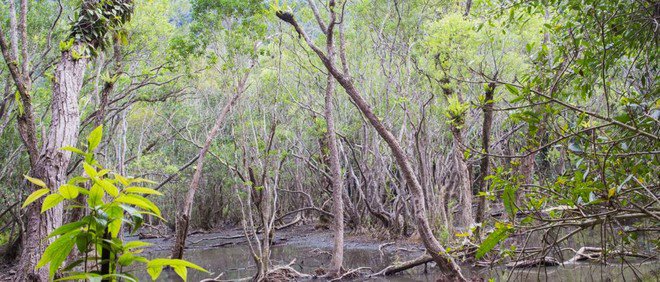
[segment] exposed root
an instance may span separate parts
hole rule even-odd
[[[291,281],[295,280],[300,279],[312,278],[313,276],[299,272],[291,267],[295,262],[297,260],[293,259],[288,265],[281,266],[277,266],[268,271],[268,272],[263,279],[263,281]]]

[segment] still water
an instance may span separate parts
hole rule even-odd
[[[495,281],[660,281],[660,261],[623,264],[598,265],[586,264],[558,267],[535,268],[531,269],[511,271],[503,268],[472,268],[468,266],[463,266],[464,274],[470,277],[478,277],[487,281],[491,279]],[[207,278],[212,278],[223,272],[222,280],[229,280],[250,277],[255,273],[256,269],[250,254],[249,247],[245,245],[238,245],[219,248],[196,249],[186,250],[186,259],[199,265],[212,272],[212,275],[195,271],[188,271],[189,281],[197,281]],[[313,274],[315,270],[327,264],[330,260],[329,248],[322,249],[289,245],[273,246],[271,259],[274,265],[285,265],[296,259],[293,268],[305,273]],[[393,253],[386,253],[383,257],[378,250],[373,248],[353,248],[344,250],[345,268],[370,267],[376,272],[396,261],[403,261],[409,259],[411,255],[404,252],[399,254]],[[409,281],[437,281],[439,276],[429,263],[426,273],[423,265],[407,272],[395,276],[375,278],[369,281],[394,281],[398,282]],[[176,274],[164,271],[159,281],[176,281]],[[170,252],[162,251],[154,251],[148,255],[152,257],[167,257]],[[138,273],[139,281],[150,281],[147,273]],[[353,281],[364,281],[364,279],[358,279]]]

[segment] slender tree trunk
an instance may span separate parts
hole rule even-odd
[[[490,135],[493,119],[493,103],[495,87],[496,87],[495,83],[489,83],[488,88],[485,92],[485,104],[483,107],[483,111],[484,115],[482,127],[482,157],[480,161],[480,172],[476,180],[476,185],[480,192],[487,192],[489,189],[490,182],[485,180],[485,177],[489,175],[489,171],[490,160],[489,155],[490,139]],[[480,239],[479,234],[483,227],[484,215],[486,208],[486,196],[478,196],[478,202],[475,221],[482,224],[482,226],[477,228],[475,232]]]
[[[334,234],[332,258],[328,275],[332,277],[341,276],[343,262],[344,240],[344,217],[343,194],[343,186],[337,141],[335,130],[333,113],[334,109],[333,102],[333,96],[335,89],[335,84],[334,79],[331,74],[328,74],[325,96],[325,115],[327,131],[326,135],[328,151],[328,160],[330,171],[330,182],[332,189],[332,194],[334,222],[333,227]],[[333,35],[335,24],[335,14],[331,12],[331,18],[326,33],[327,38],[326,47],[329,57],[334,59],[335,53],[334,48]],[[330,5],[335,5],[332,1]]]
[[[333,228],[334,232],[333,250],[331,264],[329,272],[330,276],[335,276],[340,275],[343,262],[344,228],[343,186],[336,135],[335,130],[333,112],[333,103],[332,98],[334,91],[334,78],[329,74],[327,85],[325,99],[325,116],[327,128],[327,134],[329,153],[328,159],[330,166],[330,174],[331,178],[334,222]]]
[[[214,140],[223,124],[226,117],[236,102],[240,97],[244,90],[244,86],[247,79],[247,75],[239,82],[236,94],[227,102],[217,117],[214,125],[207,135],[205,142],[199,153],[199,156],[196,163],[196,168],[180,213],[177,216],[175,224],[175,242],[172,248],[172,258],[177,259],[182,259],[185,246],[185,242],[187,238],[187,233],[195,194],[201,180],[205,156],[208,151],[213,140]]]
[[[323,63],[326,68],[345,90],[358,108],[381,137],[387,144],[391,150],[402,173],[407,184],[411,191],[415,220],[418,231],[427,250],[441,269],[448,280],[457,280],[464,281],[465,279],[461,273],[459,267],[446,251],[435,237],[430,227],[424,202],[423,190],[413,171],[412,167],[404,151],[395,137],[383,124],[379,118],[374,114],[370,106],[355,87],[351,79],[345,74],[338,70],[335,66],[333,58],[325,55],[313,42],[296,21],[293,15],[289,13],[279,11],[275,14],[282,20],[292,25],[300,36],[304,38],[309,47],[316,53]],[[344,55],[342,51],[340,56]]]

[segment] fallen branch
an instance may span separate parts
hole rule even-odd
[[[391,265],[376,273],[369,276],[369,277],[384,276],[392,275],[401,272],[433,261],[433,258],[427,254],[423,254],[423,255],[415,259],[397,264]]]
[[[364,275],[360,275],[359,272],[363,270],[367,270],[371,271],[372,269],[369,267],[361,267],[354,269],[350,270],[339,277],[329,280],[331,282],[344,280],[342,279],[354,279]]]

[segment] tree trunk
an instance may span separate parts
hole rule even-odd
[[[33,171],[33,176],[42,179],[50,189],[55,190],[65,182],[66,172],[71,156],[71,152],[58,150],[65,146],[76,146],[80,116],[78,108],[78,96],[82,86],[87,59],[82,58],[76,61],[69,52],[64,52],[55,71],[53,86],[53,95],[51,105],[52,120],[37,163]],[[43,214],[39,212],[42,200],[27,209],[27,228],[24,236],[23,247],[19,264],[17,281],[48,281],[48,272],[47,268],[34,269],[48,242],[43,240],[47,235],[62,224],[62,218],[63,206],[59,205]],[[73,48],[80,48],[81,44],[76,44]]]
[[[484,115],[482,127],[482,152],[483,154],[480,161],[480,172],[476,180],[476,185],[480,192],[487,192],[489,189],[490,182],[485,180],[485,178],[489,173],[490,158],[489,158],[490,134],[493,120],[493,103],[495,87],[496,87],[495,83],[489,83],[488,88],[485,92],[485,104],[483,108]],[[483,227],[484,214],[486,209],[486,196],[478,196],[478,202],[475,221],[482,224],[482,226],[477,228],[475,232],[480,239],[479,234]]]
[[[333,112],[333,104],[332,97],[334,90],[334,78],[328,74],[328,79],[325,100],[325,113],[329,154],[328,159],[330,166],[330,171],[332,190],[334,225],[333,224],[334,233],[333,250],[331,264],[329,272],[332,276],[340,276],[341,270],[343,264],[344,224],[343,189],[343,183],[341,175],[341,170],[339,160],[339,156],[335,131]]]
[[[453,162],[454,166],[453,185],[455,192],[458,196],[459,209],[458,210],[457,225],[465,230],[469,229],[474,222],[472,211],[472,192],[470,184],[470,175],[464,155],[462,133],[460,129],[452,126],[451,130],[454,138],[454,149],[452,153]]]
[[[214,140],[224,123],[225,118],[244,90],[244,85],[247,78],[247,74],[239,83],[236,94],[228,101],[219,114],[212,129],[208,133],[204,144],[199,153],[194,174],[185,198],[181,212],[177,216],[175,223],[175,242],[172,248],[172,258],[177,259],[182,259],[185,246],[185,242],[187,238],[187,231],[189,226],[192,207],[195,194],[200,182],[202,174],[205,156],[213,140]]]

